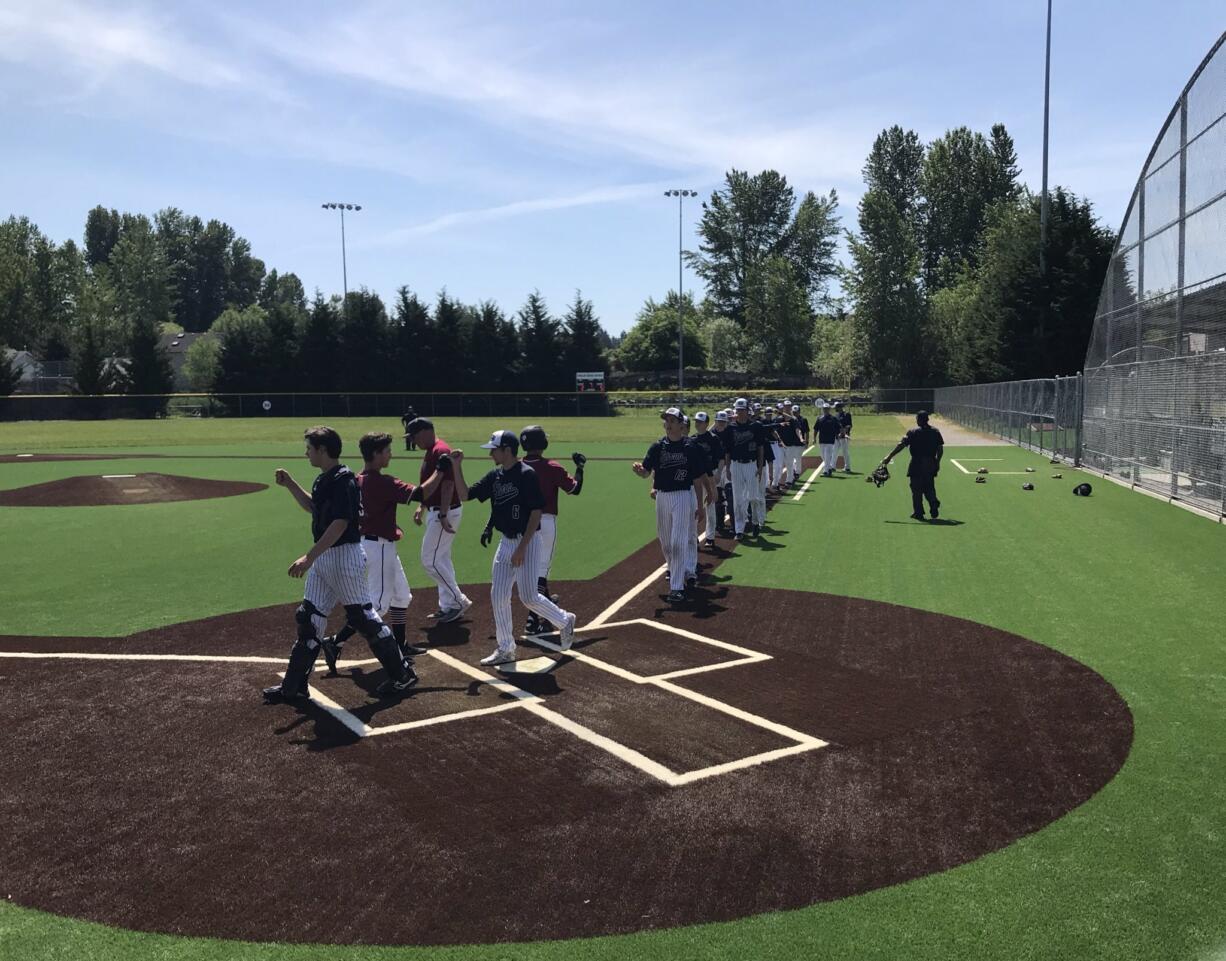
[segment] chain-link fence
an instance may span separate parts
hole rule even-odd
[[[1082,393],[1081,375],[939,388],[934,391],[935,410],[942,416],[976,431],[997,436],[1023,447],[1074,463],[1078,462],[1078,448]]]
[[[1085,365],[1084,461],[1088,466],[1138,486],[1220,514],[1226,514],[1226,164],[1226,33],[1181,94],[1149,154],[1128,209],[1101,294]]]
[[[128,395],[15,395],[0,398],[0,421],[80,419],[110,419],[171,416],[211,417],[298,417],[320,419],[343,417],[399,417],[410,409],[426,417],[476,417],[513,416],[519,418],[578,416],[607,416],[613,412],[607,395],[600,391],[570,393],[276,393]]]

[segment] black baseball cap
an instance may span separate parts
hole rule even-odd
[[[483,449],[492,450],[497,449],[508,448],[517,453],[519,448],[519,439],[512,431],[504,430],[498,430],[492,434],[489,442],[479,446]]]
[[[405,437],[412,437],[420,431],[434,428],[433,422],[427,418],[421,417],[416,417],[407,424],[406,429]]]

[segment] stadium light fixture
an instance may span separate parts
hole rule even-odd
[[[666,197],[677,197],[678,201],[678,330],[679,337],[678,354],[678,386],[679,394],[683,393],[684,385],[684,338],[683,315],[684,308],[683,289],[683,203],[686,198],[692,197],[697,198],[698,192],[693,190],[675,188],[664,191]]]
[[[355,211],[360,211],[363,207],[351,203],[333,202],[327,202],[320,205],[323,209],[338,210],[340,214],[340,220],[342,244],[343,297],[343,310],[347,316],[347,260],[344,216],[346,210]]]

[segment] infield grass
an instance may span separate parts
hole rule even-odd
[[[984,485],[948,465],[938,479],[944,525],[913,523],[903,470],[879,490],[856,474],[818,480],[799,501],[787,497],[773,510],[764,544],[743,546],[719,571],[737,583],[858,596],[967,618],[1031,638],[1085,662],[1118,688],[1134,714],[1136,733],[1131,757],[1116,778],[1091,801],[1035,834],[955,870],[837,902],[727,923],[576,942],[435,949],[254,945],[139,934],[51,916],[0,902],[0,957],[135,959],[502,959],[861,958],[874,959],[1214,959],[1226,952],[1226,829],[1226,727],[1222,719],[1226,697],[1226,528],[1091,476],[1095,495],[1076,499],[1070,489],[1085,477],[1066,467],[1056,481],[1045,458],[1005,446],[946,450],[972,470],[983,457],[992,472],[1036,468],[1032,476],[991,475]],[[110,508],[0,508],[6,546],[1,563],[8,633],[109,635],[298,597],[301,585],[285,577],[285,566],[307,547],[306,517],[279,488],[257,494],[209,501]],[[623,461],[596,461],[582,496],[563,502],[556,578],[594,577],[655,535],[651,501]],[[160,450],[181,436],[176,452],[300,455],[300,423],[260,420],[73,425],[62,444],[48,431],[43,449],[95,448]],[[76,474],[150,471],[269,482],[273,460],[171,458],[121,461],[0,465],[0,487],[13,487]],[[577,445],[592,456],[639,457],[656,432],[653,416],[549,422],[555,458]],[[857,417],[855,468],[871,469],[905,426],[895,417]],[[467,515],[455,551],[461,580],[487,580],[490,555],[476,543],[483,510]],[[461,447],[485,438],[498,423],[440,421],[441,433]],[[0,450],[34,449],[30,425],[2,425]],[[415,588],[423,582],[411,532],[401,553]],[[391,467],[413,478],[407,454]],[[293,471],[304,482],[311,470],[301,463]]]

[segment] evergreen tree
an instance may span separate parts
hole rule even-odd
[[[392,369],[394,373],[394,389],[412,391],[422,390],[428,388],[429,374],[433,367],[432,319],[428,305],[424,303],[405,285],[398,288],[393,311],[391,345]]]
[[[564,349],[563,373],[572,378],[576,372],[605,370],[601,336],[603,332],[591,301],[583,299],[580,291],[576,291],[575,298],[563,317]]]
[[[385,308],[377,294],[363,288],[357,291],[351,291],[341,310],[340,353],[335,361],[340,367],[340,389],[355,392],[378,391],[389,387],[389,324]]]
[[[114,209],[109,210],[99,205],[88,212],[86,219],[84,237],[86,263],[92,268],[109,262],[111,252],[119,240],[121,220],[120,214]]]
[[[174,387],[173,368],[165,352],[159,344],[160,328],[143,318],[136,318],[133,323],[129,340],[129,363],[127,371],[127,392],[136,395],[156,395],[142,397],[137,404],[137,410],[146,416],[155,416],[164,410],[167,402],[165,395],[171,393]]]
[[[445,289],[439,293],[434,307],[432,321],[428,338],[430,349],[430,367],[423,370],[425,384],[431,389],[443,391],[453,391],[465,389],[457,378],[466,365],[463,353],[466,342],[469,317],[468,309],[458,301],[450,298]]]
[[[802,373],[807,371],[811,346],[812,322],[808,300],[790,262],[781,257],[773,257],[754,267],[750,275],[744,331],[751,372],[772,375]]]
[[[330,392],[337,389],[338,379],[337,359],[340,348],[340,320],[335,304],[325,299],[317,289],[299,342],[297,364],[299,388],[304,391]]]
[[[84,318],[79,325],[79,334],[73,357],[74,392],[83,395],[100,395],[114,392],[115,388],[112,372],[107,365],[102,339],[99,334],[97,322],[90,318]]]
[[[274,368],[283,362],[281,356],[273,347],[265,311],[257,305],[242,310],[232,307],[224,311],[211,328],[210,333],[216,337],[219,345],[217,353],[218,367],[213,388],[220,393],[269,392]],[[201,356],[200,361],[204,362],[207,358]]]
[[[522,356],[522,369],[525,380],[534,389],[544,391],[574,389],[567,385],[562,364],[562,341],[559,322],[549,314],[545,300],[538,291],[533,291],[518,313],[518,327]]]

